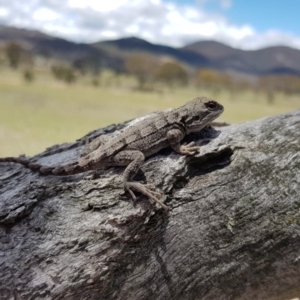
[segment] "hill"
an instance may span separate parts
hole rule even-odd
[[[99,42],[92,44],[95,48],[106,50],[112,50],[121,55],[121,52],[127,52],[125,53],[136,52],[143,52],[158,56],[166,56],[171,57],[178,60],[191,66],[195,66],[199,67],[204,66],[209,66],[209,61],[205,56],[195,52],[189,51],[183,49],[179,49],[168,46],[156,44],[153,44],[142,39],[134,37],[130,37],[128,38],[123,38],[115,40],[105,41]]]
[[[77,43],[54,37],[34,30],[30,30],[8,27],[0,25],[0,44],[2,46],[11,41],[18,42],[32,54],[43,56],[49,58],[57,58],[69,62],[87,60],[92,63],[117,69],[121,69],[126,55],[141,52],[149,53],[159,58],[164,57],[170,57],[186,64],[192,67],[206,67],[226,71],[235,71],[241,73],[256,75],[267,74],[295,74],[300,75],[300,50],[284,46],[270,47],[258,50],[251,51],[236,49],[221,43],[214,41],[199,41],[181,48],[176,48],[164,45],[154,44],[139,38],[131,37],[107,41],[102,41],[90,44],[82,43]]]
[[[300,74],[300,50],[299,50],[284,46],[278,46],[255,50],[250,51],[233,48],[218,42],[212,41],[200,41],[186,46],[180,49],[193,52],[204,56],[210,60],[212,66],[218,69],[239,71],[240,72],[254,74],[284,73],[293,74]]]
[[[108,64],[114,62],[112,57],[107,53],[88,44],[71,42],[61,38],[53,37],[35,30],[22,29],[0,25],[0,45],[4,46],[6,44],[10,42],[16,42],[33,55],[41,56],[47,58],[53,58],[65,61],[71,63],[77,60],[86,59],[93,57],[101,57],[101,63],[105,62]]]
[[[99,42],[92,45],[98,48],[115,51],[115,53],[144,52],[159,56],[170,56],[193,67],[208,67],[225,71],[236,71],[242,73],[258,75],[280,73],[295,74],[300,75],[300,50],[284,46],[270,47],[254,51],[237,49],[231,47],[216,41],[202,41],[191,44],[181,48],[173,48],[168,46],[153,44],[139,38],[132,37]]]

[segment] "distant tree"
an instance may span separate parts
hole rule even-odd
[[[204,68],[202,69],[198,69],[196,73],[196,85],[201,87],[213,89],[213,90],[218,91],[222,89],[227,89],[231,91],[232,93],[236,89],[243,89],[247,87],[247,82],[243,80],[241,80],[237,78],[234,79],[230,74],[223,72],[219,72],[212,69]]]
[[[144,54],[136,54],[132,55],[126,60],[125,65],[125,71],[126,71],[136,77],[138,84],[139,89],[144,89],[145,87],[146,82],[148,82],[154,79],[155,74],[158,64],[157,59],[156,59],[150,55]]]
[[[75,82],[76,80],[76,76],[75,71],[71,68],[70,68],[67,70],[66,71],[64,78],[65,82],[69,84]]]
[[[226,73],[219,73],[218,76],[218,83],[219,83],[221,87],[229,89],[231,89],[234,83],[233,80],[232,76]]]
[[[23,77],[26,82],[32,82],[35,78],[33,71],[29,69],[26,69],[23,73]]]
[[[200,86],[208,88],[215,87],[220,84],[220,78],[218,72],[215,71],[211,69],[202,68],[204,69],[199,69],[197,72],[196,79],[196,83],[199,87]]]
[[[57,65],[52,67],[52,72],[55,77],[56,78],[60,80],[64,81],[69,84],[73,83],[76,79],[76,73],[74,68],[68,66],[58,65]]]
[[[295,94],[300,93],[300,77],[295,75],[281,74],[277,74],[279,75],[267,75],[260,77],[259,82],[259,87],[260,89],[265,91],[267,94],[271,91],[279,91],[288,94]]]
[[[72,66],[82,74],[91,73],[95,75],[99,74],[101,69],[102,61],[101,57],[98,55],[88,55],[77,59],[74,61]]]
[[[21,46],[18,44],[11,42],[13,43],[8,44],[5,49],[6,55],[8,59],[9,63],[11,67],[16,69],[19,65],[21,60],[23,50]]]
[[[176,84],[185,85],[188,83],[188,75],[185,69],[179,63],[175,62],[166,62],[159,66],[159,67],[156,73],[156,79],[157,79],[163,82],[168,85],[172,85]]]
[[[73,63],[72,66],[77,70],[83,75],[85,75],[86,74],[88,70],[85,59],[81,58],[78,58],[80,59],[76,59]]]
[[[96,87],[100,85],[100,82],[98,77],[93,77],[91,83],[92,85]]]

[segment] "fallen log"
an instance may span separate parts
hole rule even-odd
[[[135,180],[154,183],[165,195],[164,202],[171,209],[167,212],[141,196],[136,203],[122,190],[122,168],[112,168],[70,176],[43,176],[14,163],[0,163],[0,299],[162,299],[182,300],[207,299],[289,299],[300,296],[300,121],[300,111],[292,113],[263,119],[238,125],[221,127],[217,130],[209,127],[187,138],[186,142],[193,140],[202,147],[200,153],[193,157],[180,156],[169,149],[165,149],[147,160]],[[127,124],[98,129],[74,143],[55,146],[32,158],[35,162],[51,165],[70,162],[76,160],[86,138],[93,138],[104,133],[112,134]]]

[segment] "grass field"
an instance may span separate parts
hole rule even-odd
[[[194,97],[204,95],[215,99],[224,105],[225,111],[219,120],[231,123],[238,123],[263,117],[292,111],[300,108],[300,100],[298,96],[288,96],[277,94],[272,104],[269,103],[264,95],[255,93],[250,91],[241,93],[232,94],[227,91],[223,91],[217,94],[209,90],[201,90],[191,87],[172,90],[166,89],[160,92],[141,92],[132,90],[135,84],[134,79],[120,78],[118,84],[107,86],[107,82],[112,80],[108,76],[102,80],[100,86],[92,86],[90,77],[84,77],[71,86],[55,80],[50,73],[42,70],[36,72],[36,80],[31,83],[25,83],[21,72],[3,68],[0,72],[0,157],[7,156],[15,156],[20,154],[33,155],[54,144],[73,141],[94,129],[114,123],[121,122],[154,111],[177,107]]]

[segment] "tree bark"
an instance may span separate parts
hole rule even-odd
[[[112,168],[70,176],[43,176],[14,163],[0,163],[0,299],[128,299],[132,300],[163,299],[193,300],[198,299],[287,299],[300,296],[300,128],[300,111],[218,129],[206,128],[196,135],[188,137],[187,142],[192,139],[202,146],[200,153],[193,157],[180,156],[169,149],[165,149],[147,160],[135,180],[154,183],[165,195],[165,203],[171,209],[167,212],[140,195],[136,203],[122,189],[122,168]],[[49,165],[64,164],[75,160],[83,144],[84,137],[74,143],[55,146],[34,158],[37,162]],[[94,131],[87,136],[92,138],[105,133],[111,134],[122,128],[124,124]]]

